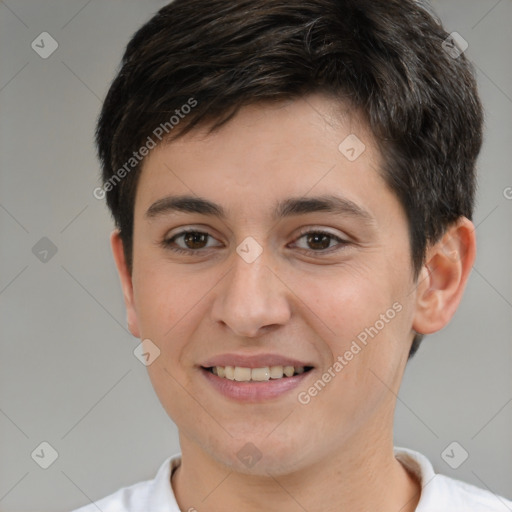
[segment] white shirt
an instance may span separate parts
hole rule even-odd
[[[496,495],[488,491],[434,472],[432,465],[426,457],[418,452],[404,448],[394,447],[395,457],[411,472],[416,475],[421,483],[422,491],[416,512],[512,512],[512,501]],[[170,478],[173,470],[178,467],[181,461],[181,454],[176,454],[167,458],[160,467],[154,479],[137,483],[120,489],[114,493],[95,502],[77,509],[72,512],[133,512],[180,512],[170,482]]]

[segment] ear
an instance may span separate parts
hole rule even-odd
[[[121,282],[124,298],[127,315],[127,319],[128,327],[133,336],[140,338],[136,309],[134,304],[132,278],[126,263],[123,245],[119,230],[114,230],[110,236],[110,242],[115,262]]]
[[[447,325],[453,316],[461,300],[469,276],[474,263],[476,252],[476,243],[475,228],[472,222],[465,217],[460,217],[458,221],[449,228],[441,239],[427,250],[426,262],[421,271],[418,280],[416,298],[416,310],[412,327],[417,333],[430,334],[438,331]]]

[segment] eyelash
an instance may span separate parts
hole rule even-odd
[[[329,254],[341,250],[350,243],[346,240],[326,231],[320,230],[307,230],[300,233],[296,240],[296,241],[309,234],[316,234],[325,235],[339,242],[338,247],[321,250],[314,250],[302,249],[303,253],[316,256],[324,254]],[[173,246],[174,240],[189,233],[202,234],[212,237],[209,233],[204,232],[194,229],[187,229],[179,232],[168,239],[163,240],[161,244],[164,248],[180,254],[197,255],[209,249],[185,249]]]

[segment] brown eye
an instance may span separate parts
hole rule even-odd
[[[204,247],[207,241],[208,234],[204,233],[196,232],[189,232],[183,235],[183,240],[187,247],[191,249],[199,249]]]
[[[162,245],[165,249],[169,249],[178,253],[182,253],[191,254],[198,253],[202,250],[212,247],[207,245],[209,238],[213,239],[209,233],[193,230],[186,230],[180,232],[168,239],[163,240]],[[178,245],[176,241],[182,239],[182,245]]]
[[[311,233],[307,235],[307,242],[314,250],[319,249],[321,250],[326,249],[329,247],[332,237],[328,235],[321,233]]]
[[[296,241],[303,239],[306,241],[306,247],[299,247],[307,253],[321,255],[330,253],[343,248],[350,243],[331,233],[324,231],[312,230],[302,233]],[[339,242],[333,246],[331,244],[332,241]]]

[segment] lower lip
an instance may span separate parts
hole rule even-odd
[[[202,373],[215,389],[225,396],[232,399],[243,402],[260,402],[281,396],[299,386],[313,371],[313,369],[303,373],[289,377],[278,379],[271,379],[267,381],[257,381],[241,382],[219,377],[204,368],[200,368]]]

